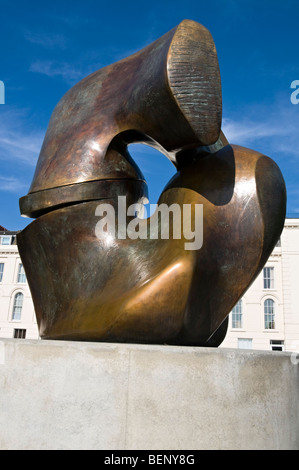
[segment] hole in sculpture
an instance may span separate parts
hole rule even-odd
[[[145,144],[129,144],[128,150],[133,159],[141,170],[148,185],[148,195],[149,203],[145,205],[147,216],[149,216],[153,213],[154,209],[153,205],[157,203],[160,195],[166,185],[172,176],[177,172],[175,167],[166,156],[157,150]]]

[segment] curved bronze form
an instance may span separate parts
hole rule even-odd
[[[229,144],[221,131],[221,84],[215,47],[209,32],[199,24],[191,21],[183,21],[180,25],[146,48],[130,57],[94,73],[80,82],[64,96],[52,115],[29,194],[20,200],[21,213],[37,219],[18,235],[18,244],[31,290],[42,338],[100,341],[162,343],[185,345],[218,346],[226,335],[227,315],[261,270],[279,238],[284,223],[286,199],[284,180],[276,164],[269,158],[254,151]],[[159,218],[137,219],[131,214],[119,214],[118,196],[126,196],[126,208],[147,196],[147,188],[142,174],[127,151],[127,144],[139,141],[158,147],[175,165],[177,172],[163,191],[158,203],[170,207],[175,203],[182,210],[189,204],[194,224],[197,204],[203,207],[203,246],[194,250],[187,250],[185,233],[178,239],[171,231],[169,239],[151,238],[152,223],[161,231],[165,222]],[[98,208],[104,209],[109,202],[116,215],[116,234],[107,233],[98,238],[96,230]],[[128,226],[132,219],[145,236],[132,238],[118,236],[123,225]]]
[[[22,215],[35,217],[60,205],[91,198],[107,197],[106,183],[102,191],[98,183],[94,191],[89,184],[95,181],[132,179],[143,180],[143,176],[126,151],[127,144],[134,142],[149,143],[163,152],[177,166],[177,157],[183,150],[214,144],[219,137],[221,129],[221,82],[215,45],[209,32],[202,26],[192,21],[183,21],[180,25],[141,51],[119,62],[99,70],[82,80],[63,97],[53,112],[41,151],[29,194],[20,201]]]

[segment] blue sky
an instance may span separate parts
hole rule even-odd
[[[288,196],[288,214],[299,214],[299,105],[291,104],[291,83],[299,78],[299,0],[293,0],[180,0],[122,1],[64,0],[22,1],[0,0],[0,79],[5,85],[5,104],[0,104],[0,224],[11,230],[20,230],[32,221],[19,215],[18,200],[28,192],[41,146],[52,111],[59,100],[71,86],[93,71],[123,58],[144,47],[186,19],[198,21],[210,30],[217,48],[222,82],[223,104],[223,130],[231,143],[242,145],[267,154],[278,163],[286,181]],[[133,145],[129,149],[145,176],[149,186],[150,202],[155,203],[161,191],[174,172],[172,164],[158,152],[141,145]]]

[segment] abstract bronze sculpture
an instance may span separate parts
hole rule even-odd
[[[225,337],[229,312],[260,272],[280,236],[285,219],[286,197],[284,181],[279,169],[271,159],[259,153],[239,146],[229,145],[221,129],[222,104],[220,74],[215,46],[210,33],[198,23],[187,20],[138,53],[95,72],[78,83],[59,102],[52,115],[29,193],[20,200],[21,214],[38,218],[18,235],[18,245],[32,294],[41,338],[211,346],[218,346]],[[110,204],[125,225],[135,217],[118,213],[118,196],[125,196],[126,208],[147,196],[146,181],[128,152],[127,145],[133,142],[144,142],[157,148],[172,161],[177,171],[161,194],[158,204],[189,206],[194,209],[190,217],[195,217],[194,206],[203,205],[203,246],[198,250],[185,250],[185,236],[166,239],[146,237],[135,239],[117,236],[123,227],[116,226],[115,236],[108,232],[101,237],[96,235],[97,209]],[[138,220],[138,225],[148,234],[152,218]],[[160,231],[164,221],[156,218]]]

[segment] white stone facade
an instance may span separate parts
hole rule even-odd
[[[281,350],[299,352],[299,219],[286,218],[285,226],[278,244],[273,251],[262,272],[247,291],[241,300],[242,305],[238,304],[230,315],[228,333],[221,347],[240,348],[248,348],[264,350]]]
[[[0,232],[0,338],[15,338],[38,339],[39,337],[36,319],[31,295],[21,261],[17,246],[15,243],[15,233],[11,232]]]
[[[281,350],[299,353],[299,218],[294,219],[286,219],[280,241],[273,251],[262,272],[247,291],[241,300],[229,317],[229,326],[227,335],[221,347],[230,348],[247,348],[259,350]],[[27,282],[22,270],[22,264],[15,241],[14,232],[6,232],[0,231],[0,338],[26,337],[26,339],[38,339],[39,337],[32,299]]]

